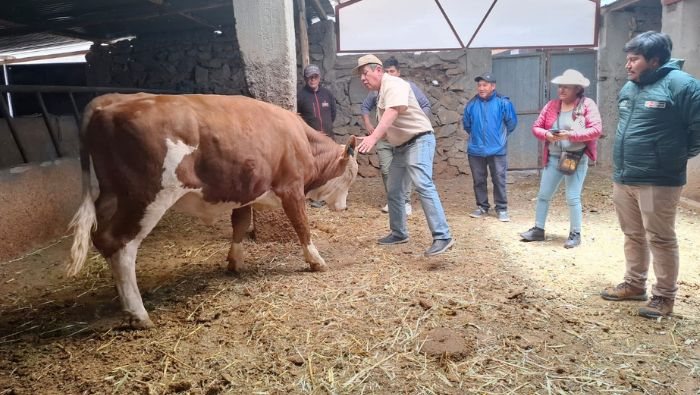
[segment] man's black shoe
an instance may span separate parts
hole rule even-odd
[[[429,249],[425,251],[424,256],[432,256],[440,254],[444,252],[451,247],[454,243],[453,238],[443,239],[434,240],[432,245]]]
[[[378,240],[378,244],[381,245],[391,245],[407,243],[409,239],[408,237],[404,238],[402,238],[398,237],[393,234],[391,234],[387,236]]]

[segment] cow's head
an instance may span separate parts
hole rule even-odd
[[[317,188],[308,192],[307,197],[313,200],[321,200],[325,201],[328,208],[334,211],[339,211],[347,209],[347,197],[350,186],[354,181],[358,172],[358,166],[355,153],[356,151],[356,141],[355,136],[351,136],[347,144],[343,146],[342,153],[338,159],[338,165],[344,169],[340,176],[334,178]]]

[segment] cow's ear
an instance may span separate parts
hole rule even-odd
[[[346,145],[345,150],[344,156],[355,156],[356,138],[354,135],[351,135]]]

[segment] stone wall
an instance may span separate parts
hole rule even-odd
[[[92,86],[131,87],[150,89],[175,90],[181,92],[227,94],[248,94],[241,57],[233,25],[221,29],[221,34],[214,33],[210,29],[184,32],[176,34],[161,34],[120,41],[107,46],[94,45],[86,56],[87,64],[87,85]]]
[[[466,156],[466,136],[461,125],[462,112],[467,100],[475,94],[475,85],[467,76],[477,75],[490,66],[491,55],[489,51],[478,50],[472,51],[457,50],[453,51],[413,53],[374,53],[381,59],[386,59],[393,55],[399,61],[403,78],[415,82],[429,98],[434,116],[432,120],[437,139],[437,145],[434,163],[434,177],[451,177],[469,172]],[[309,29],[310,53],[311,61],[321,67],[323,75],[323,85],[332,91],[336,97],[338,108],[338,113],[334,126],[339,142],[345,142],[350,135],[361,136],[365,134],[361,114],[360,107],[368,92],[357,77],[351,75],[352,69],[356,66],[359,55],[335,55],[335,37],[331,21],[311,25]],[[365,177],[379,176],[379,164],[376,154],[358,156],[360,165],[359,174]],[[369,119],[376,119],[373,113]]]

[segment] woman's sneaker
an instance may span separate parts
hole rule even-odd
[[[545,241],[545,230],[535,226],[527,231],[520,234],[522,241],[530,242],[533,241]]]
[[[573,248],[580,245],[581,243],[581,236],[579,232],[570,232],[569,236],[567,240],[564,245],[564,247],[568,249]]]

